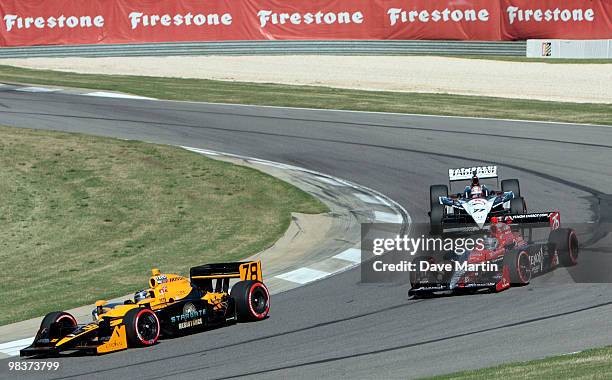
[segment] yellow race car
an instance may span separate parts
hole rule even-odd
[[[148,346],[155,344],[161,336],[176,336],[243,321],[255,321],[267,318],[270,306],[270,297],[268,289],[262,281],[261,263],[257,261],[249,262],[222,263],[197,266],[190,269],[190,278],[174,274],[164,274],[154,267],[149,282],[149,288],[136,292],[133,300],[127,300],[122,303],[110,303],[98,300],[92,313],[93,322],[80,326],[71,314],[64,312],[52,312],[45,316],[32,345],[19,351],[21,356],[43,356],[56,355],[61,352],[76,351],[99,354],[121,350],[129,347]],[[230,279],[240,279],[230,288]]]

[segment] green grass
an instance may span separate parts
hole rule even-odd
[[[537,63],[560,64],[612,64],[612,59],[582,59],[560,58],[536,58],[505,56],[464,55],[463,55],[456,56],[446,56],[452,58],[478,59],[487,60],[492,60],[514,62],[528,62]]]
[[[430,378],[430,380],[478,380],[501,379],[507,380],[516,379],[537,379],[541,380],[574,379],[612,379],[612,347],[593,349],[574,354],[562,355],[539,360],[502,365],[484,369],[463,372]]]
[[[187,274],[190,266],[211,262],[238,260],[271,246],[288,228],[292,212],[319,213],[327,211],[327,207],[301,190],[256,170],[210,159],[175,147],[72,134],[0,127],[0,261],[2,265],[2,286],[0,290],[0,325],[41,315],[53,310],[60,310],[92,303],[97,299],[120,296],[145,287],[152,266],[158,266],[162,271]]]
[[[410,93],[339,89],[324,87],[250,83],[192,79],[81,74],[19,68],[8,66],[0,66],[0,81],[7,82],[62,86],[125,92],[150,97],[165,99],[280,106],[408,113],[519,119],[605,124],[612,125],[612,104],[585,104],[458,95]]]

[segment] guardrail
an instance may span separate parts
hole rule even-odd
[[[388,40],[386,41],[234,41],[212,42],[159,43],[137,44],[106,44],[67,46],[48,46],[0,48],[0,58],[63,57],[161,56],[192,55],[274,55],[295,54],[338,55],[481,55],[508,56],[526,56],[526,42],[485,42],[463,41],[404,41]]]

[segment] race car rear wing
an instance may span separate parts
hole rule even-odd
[[[529,242],[545,239],[550,232],[545,231],[549,229],[552,231],[560,228],[560,214],[557,210],[551,212],[545,212],[521,214],[498,217],[498,222],[502,222],[510,225],[513,229],[517,229],[521,232],[523,239]],[[491,227],[495,222],[495,217],[491,217]]]
[[[528,229],[528,230],[544,228],[549,228],[553,230],[560,228],[560,213],[557,211],[548,211],[544,212],[531,213],[497,216],[491,216],[487,217],[486,224],[484,229],[485,231],[489,230],[490,226],[497,223],[504,223],[522,230]],[[473,223],[457,222],[450,222],[451,224],[447,229],[445,226],[445,233],[455,233],[476,232],[484,230],[472,224]]]
[[[481,166],[458,168],[454,168],[448,169],[449,179],[449,188],[453,182],[470,180],[475,174],[479,179],[498,178],[498,173],[496,165],[490,165],[488,166]]]
[[[496,165],[492,165],[488,166],[478,166],[474,167],[449,169],[449,181],[453,182],[458,181],[469,180],[475,175],[481,179],[492,178],[498,178],[497,167]]]
[[[262,281],[261,261],[252,261],[250,262],[240,262],[222,263],[206,264],[190,268],[190,277],[192,284],[204,290],[209,291],[221,292],[222,291],[227,292],[229,288],[229,283],[231,279]],[[213,280],[216,280],[214,288],[213,286]]]
[[[490,220],[491,223],[502,222],[511,225],[530,225],[539,224],[549,226],[553,230],[560,228],[560,213],[557,211],[549,211],[551,212],[529,213],[525,214],[509,215],[497,217],[492,217]]]

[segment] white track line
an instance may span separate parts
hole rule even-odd
[[[288,165],[280,163],[272,162],[264,160],[254,159],[251,159],[247,160],[251,163],[254,163],[262,165],[274,167],[280,169],[291,169]]]
[[[215,152],[203,149],[188,147],[181,147],[183,148],[190,151],[197,153],[204,154],[204,155],[219,156],[220,154]]]
[[[347,261],[354,263],[361,263],[361,250],[356,248],[350,248],[332,257],[334,258]]]
[[[401,215],[393,213],[389,213],[385,212],[376,211],[375,210],[374,215],[376,222],[387,223],[402,223],[403,220]]]
[[[461,116],[425,114],[405,113],[390,112],[370,111],[346,110],[338,109],[326,109],[314,108],[296,107],[280,106],[258,105],[227,103],[201,102],[196,101],[162,100],[168,102],[181,103],[200,104],[224,106],[249,107],[253,108],[255,107],[262,108],[296,110],[323,112],[332,112],[341,113],[339,112],[364,114],[381,115],[408,116],[431,118],[456,119],[477,120],[500,121],[505,121],[525,123],[555,124],[572,126],[577,125],[599,127],[612,128],[612,126],[608,125],[581,123],[577,123],[550,121],[527,120],[519,119],[498,118]],[[526,100],[519,98],[506,98],[510,100],[516,99],[519,100]],[[599,103],[598,104],[607,105],[610,103]]]
[[[368,195],[360,193],[356,193],[353,195],[366,203],[374,204],[383,205],[390,207],[392,206],[388,203],[388,202],[381,198],[382,197]]]
[[[0,344],[0,353],[2,353],[11,356],[15,356],[19,355],[19,351],[24,348],[32,344],[34,337],[26,338],[5,343]]]
[[[279,275],[275,276],[277,278],[296,283],[300,284],[304,284],[318,280],[331,275],[332,273],[322,271],[308,268],[304,267],[296,270]]]
[[[82,94],[84,96],[101,97],[112,98],[129,99],[150,100],[157,100],[157,99],[152,98],[133,95],[118,93],[117,93],[98,91],[99,92],[94,92]]]
[[[61,89],[52,88],[34,87],[21,87],[23,88],[18,88],[14,90],[17,91],[22,92],[41,93],[47,93],[61,91]]]
[[[319,181],[326,183],[330,185],[343,187],[348,186],[348,185],[339,181],[325,177],[320,176],[316,179]]]

